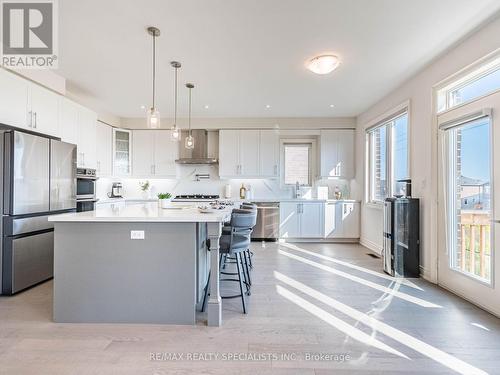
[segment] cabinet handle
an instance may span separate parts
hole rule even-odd
[[[37,114],[38,113],[34,112],[34,128],[37,128]]]
[[[29,119],[28,127],[33,127],[33,113],[32,111],[28,111]]]

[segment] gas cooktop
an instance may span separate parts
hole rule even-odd
[[[194,194],[192,195],[178,195],[172,200],[175,201],[210,201],[217,200],[221,197],[219,195],[199,194]]]

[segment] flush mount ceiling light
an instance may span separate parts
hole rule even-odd
[[[178,70],[181,66],[181,63],[176,61],[172,61],[171,66],[175,69],[174,90],[174,123],[171,128],[171,140],[174,141],[180,141],[181,139],[180,129],[177,126],[177,100],[178,92],[177,88],[178,76]]]
[[[156,72],[156,39],[160,34],[160,30],[155,27],[148,27],[147,31],[152,37],[153,42],[152,65],[152,104],[151,108],[147,112],[147,127],[152,129],[156,129],[160,127],[160,114],[158,110],[157,110],[155,106]]]
[[[321,75],[328,74],[335,70],[340,64],[340,59],[336,55],[328,54],[317,56],[311,59],[306,62],[306,68],[312,72]]]

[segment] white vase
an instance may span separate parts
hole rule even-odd
[[[168,208],[170,204],[171,200],[172,199],[159,199],[159,203],[161,208]]]
[[[141,196],[143,197],[141,198],[145,200],[149,199],[149,192],[147,191],[142,191]]]

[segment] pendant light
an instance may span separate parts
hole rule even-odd
[[[194,147],[194,138],[192,137],[191,126],[191,92],[194,87],[195,86],[191,83],[187,83],[186,86],[189,90],[189,100],[188,125],[189,133],[185,140],[185,148],[188,149],[193,149]]]
[[[151,108],[147,112],[147,127],[153,129],[160,128],[160,112],[156,109],[155,102],[155,91],[156,87],[155,83],[156,77],[156,39],[160,34],[160,30],[155,27],[148,27],[147,32],[151,35],[153,40],[153,57],[152,61],[153,65],[152,74],[152,104]]]
[[[174,123],[171,128],[171,140],[174,141],[180,141],[181,139],[181,135],[180,130],[177,126],[177,100],[178,92],[177,88],[178,76],[178,70],[181,66],[181,63],[176,61],[172,61],[171,66],[175,69],[174,90]]]

